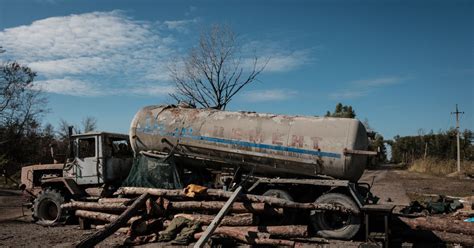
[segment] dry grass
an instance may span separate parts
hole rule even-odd
[[[447,176],[447,175],[457,171],[457,167],[456,160],[444,160],[428,157],[430,158],[415,160],[412,164],[408,166],[408,170],[416,172],[432,174],[437,175]],[[461,172],[468,174],[474,174],[474,161],[461,161]]]

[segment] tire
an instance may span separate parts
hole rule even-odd
[[[279,218],[271,217],[269,219],[265,218],[262,218],[261,221],[263,224],[270,225],[276,225],[291,224],[295,221],[296,217],[296,213],[294,210],[288,209],[284,209],[284,213],[283,217]],[[292,196],[286,191],[277,189],[271,189],[266,191],[263,195],[291,201],[294,201]]]
[[[326,238],[343,239],[347,240],[353,238],[359,230],[361,225],[361,217],[358,215],[344,214],[339,212],[329,211],[319,211],[313,210],[310,215],[311,223],[317,235]],[[342,206],[352,210],[359,213],[359,209],[357,205],[351,198],[346,195],[338,193],[327,193],[316,199],[315,203],[332,203],[336,205]]]
[[[64,224],[67,218],[66,212],[59,207],[65,202],[65,199],[61,192],[57,190],[49,188],[44,189],[34,201],[33,208],[33,219],[37,221],[38,224],[45,226],[54,226],[60,224]]]

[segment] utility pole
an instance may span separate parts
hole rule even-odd
[[[451,112],[451,114],[456,114],[456,122],[457,140],[457,171],[460,172],[460,133],[459,118],[459,114],[464,114],[464,112],[460,112],[458,109],[458,104],[456,104],[456,110],[455,112]]]

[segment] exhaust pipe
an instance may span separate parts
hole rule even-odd
[[[68,126],[68,143],[69,141],[68,150],[68,160],[73,160],[74,158],[74,148],[73,150],[74,143],[72,138],[73,132],[73,126]]]

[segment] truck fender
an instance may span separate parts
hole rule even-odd
[[[86,192],[80,188],[74,180],[70,178],[52,178],[50,179],[46,179],[42,181],[42,188],[50,187],[58,184],[64,187],[65,190],[75,197],[80,197],[86,195]]]

